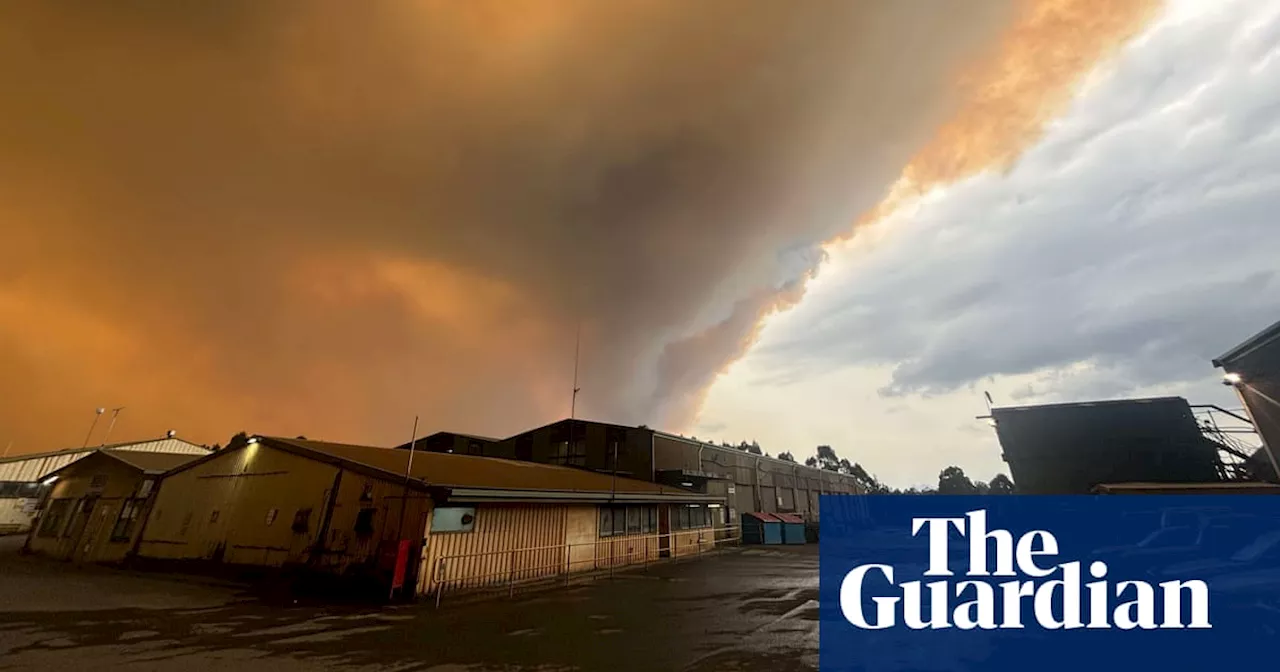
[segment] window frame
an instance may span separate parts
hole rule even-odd
[[[65,524],[74,499],[66,498],[57,498],[50,501],[41,517],[40,525],[36,532],[36,538],[58,538],[62,528]]]
[[[143,500],[134,498],[129,498],[122,501],[121,508],[113,525],[108,539],[108,543],[119,543],[131,540],[135,525],[140,516]]]
[[[654,505],[600,505],[597,518],[597,532],[599,538],[637,536],[657,533],[659,526],[658,507]]]

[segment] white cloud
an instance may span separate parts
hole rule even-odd
[[[1209,360],[1280,316],[1280,71],[1280,4],[1239,1],[1231,3],[1174,3],[1166,17],[1091,80],[1071,108],[1007,175],[986,174],[937,192],[832,253],[831,262],[798,309],[771,321],[758,348],[714,387],[703,418],[740,438],[758,438],[767,449],[808,453],[816,443],[831,443],[896,483],[929,481],[946,464],[959,463],[986,478],[1000,467],[998,446],[970,420],[982,407],[981,388],[1018,403],[1164,393],[1234,404],[1216,380]]]

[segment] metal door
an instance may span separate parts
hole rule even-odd
[[[79,504],[66,535],[73,542],[65,550],[65,559],[71,560],[79,558],[80,545],[86,529],[90,521],[98,500],[98,496],[89,496],[80,500]]]

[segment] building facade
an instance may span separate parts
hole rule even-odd
[[[1228,383],[1234,386],[1263,443],[1257,461],[1259,468],[1254,470],[1259,478],[1280,483],[1280,322],[1277,322],[1214,360],[1212,365],[1223,369]]]
[[[712,512],[724,505],[720,498],[648,482],[564,467],[448,453],[422,452],[268,437],[257,437],[171,471],[162,481],[137,546],[139,558],[298,569],[388,582],[426,593],[532,581],[611,566],[704,552],[717,541]]]
[[[26,533],[30,528],[40,501],[47,491],[47,487],[42,485],[49,475],[100,450],[160,453],[201,456],[211,453],[209,448],[174,437],[166,437],[158,439],[107,445],[92,448],[72,449],[25,455],[0,459],[0,534]]]
[[[124,560],[133,549],[154,498],[156,482],[163,473],[199,457],[193,454],[142,452],[107,449],[93,452],[48,475],[45,482],[51,482],[47,498],[29,535],[26,547],[32,552],[63,560],[82,562],[118,562]]]
[[[580,420],[563,420],[504,439],[485,443],[471,442],[469,454],[573,467],[689,489],[726,500],[727,506],[720,514],[724,525],[736,520],[744,512],[795,513],[811,521],[818,520],[820,494],[853,494],[861,491],[852,476],[696,440],[643,427],[633,427]],[[438,443],[424,440],[428,450],[453,443]]]

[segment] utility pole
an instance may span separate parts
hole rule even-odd
[[[88,433],[81,448],[86,448],[98,421],[101,415],[105,412],[105,408],[100,407],[96,409],[94,418]]]
[[[571,403],[571,411],[570,420],[576,419],[576,398],[581,389],[578,386],[579,360],[580,354],[581,326],[579,323],[577,330],[575,344],[573,383]]]
[[[581,323],[579,322],[577,327],[575,340],[574,363],[571,402],[571,410],[569,422],[568,435],[564,459],[564,465],[569,467],[576,450],[574,438],[576,423],[576,398],[580,390],[578,382],[581,335]]]
[[[121,411],[124,410],[124,407],[118,407],[113,409],[112,410],[112,414],[110,422],[103,439],[103,441],[100,447],[105,447],[109,438],[111,432]]]
[[[400,547],[403,535],[403,527],[406,515],[410,489],[411,472],[416,445],[416,437],[419,417],[415,414],[403,488],[401,507],[395,540],[396,546],[396,561],[392,568],[393,577],[388,599],[392,599],[395,594],[394,576],[399,560]]]

